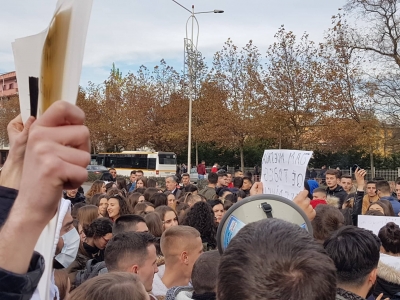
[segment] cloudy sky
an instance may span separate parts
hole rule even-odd
[[[99,83],[106,79],[113,62],[124,74],[129,71],[136,71],[141,64],[152,68],[163,58],[178,70],[182,69],[183,53],[183,41],[186,21],[190,14],[171,0],[94,0],[86,44],[81,83],[85,87],[88,81]],[[345,0],[180,0],[179,2],[190,9],[195,4],[195,11],[208,11],[216,9],[225,10],[224,14],[201,14],[197,16],[200,24],[199,49],[210,63],[214,53],[222,48],[224,42],[230,37],[237,46],[243,46],[251,39],[263,54],[274,39],[273,36],[281,25],[299,35],[306,31],[310,34],[310,39],[317,42],[322,41],[324,33],[331,25],[331,16],[337,13],[338,8],[344,6]],[[14,70],[14,66],[11,42],[18,38],[38,33],[47,27],[55,8],[56,0],[14,0],[1,3],[0,33],[0,73]]]

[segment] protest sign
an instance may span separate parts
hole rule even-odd
[[[366,229],[371,231],[375,234],[378,235],[380,229],[388,223],[393,222],[400,226],[400,219],[399,217],[389,216],[375,216],[363,215],[359,215],[358,218],[358,227]]]
[[[304,190],[305,175],[308,163],[312,155],[312,151],[288,150],[265,150],[262,161],[262,167],[261,180],[263,184],[264,194],[271,194],[285,197],[291,200],[301,191]]]

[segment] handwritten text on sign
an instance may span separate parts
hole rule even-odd
[[[291,200],[301,191],[304,189],[304,185],[305,175],[308,163],[312,155],[312,151],[288,150],[265,150],[263,155],[261,180],[264,188],[264,194],[272,194],[282,196]]]

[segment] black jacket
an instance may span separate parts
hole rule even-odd
[[[0,268],[0,299],[19,300],[29,300],[32,296],[38,285],[40,279],[44,271],[44,258],[38,253],[34,251],[27,274],[16,274]],[[0,227],[4,224],[14,203],[18,193],[18,191],[16,190],[0,186]]]
[[[87,261],[85,269],[77,272],[75,280],[75,286],[77,287],[83,283],[87,280],[97,276],[100,274],[107,273],[108,271],[107,269],[104,261],[99,262],[95,259],[92,259]]]
[[[67,195],[64,191],[64,199],[69,200],[70,200],[72,205],[75,205],[76,203],[85,202],[85,198],[86,199],[84,195],[78,192],[74,198],[67,196]]]
[[[342,209],[342,206],[348,194],[347,193],[340,185],[336,185],[338,186],[333,190],[330,190],[328,186],[327,191],[327,195],[329,196],[333,196],[339,198],[339,209]]]

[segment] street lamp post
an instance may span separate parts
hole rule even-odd
[[[224,10],[218,10],[199,12],[195,12],[193,4],[192,6],[192,10],[190,10],[176,1],[171,0],[180,6],[191,14],[186,23],[185,54],[188,47],[187,46],[187,42],[190,41],[189,47],[192,55],[188,57],[191,61],[189,64],[189,71],[190,85],[193,90],[194,88],[194,84],[192,79],[193,73],[193,56],[194,50],[197,54],[197,49],[199,33],[199,24],[195,15],[197,14],[212,13],[224,13]],[[191,168],[191,148],[192,140],[191,142],[192,130],[192,97],[189,97],[189,108],[188,131],[188,162],[187,167],[190,174]],[[197,32],[196,45],[194,45],[194,24],[195,20],[197,25]],[[188,25],[191,18],[191,37],[192,38],[188,39]]]

